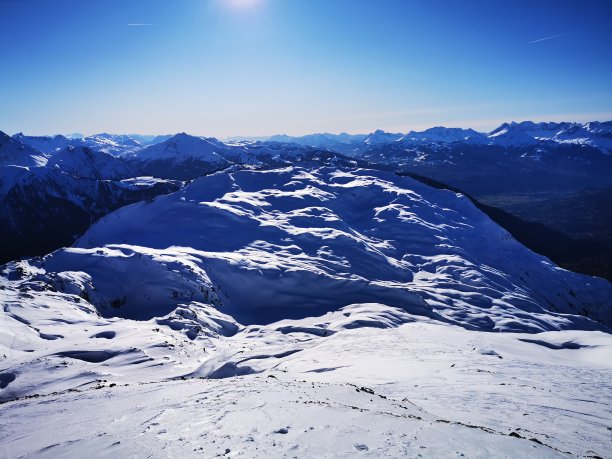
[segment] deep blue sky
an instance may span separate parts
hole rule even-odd
[[[181,131],[222,137],[232,135],[302,134],[312,132],[368,132],[378,128],[400,132],[442,124],[487,130],[507,120],[612,120],[612,0],[546,1],[275,0],[0,0],[0,130],[33,134],[115,132],[165,133]]]

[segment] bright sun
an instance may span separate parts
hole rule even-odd
[[[262,2],[262,0],[225,0],[225,3],[232,8],[241,9],[251,8],[256,6]]]

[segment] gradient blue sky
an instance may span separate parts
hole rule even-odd
[[[0,0],[0,131],[32,134],[113,132],[168,133],[181,131],[210,136],[289,134],[320,132],[369,132],[377,128],[393,131],[405,131],[439,125],[457,126],[488,130],[507,120],[612,120],[612,0],[563,1],[311,0]]]

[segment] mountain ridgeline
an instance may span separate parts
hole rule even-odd
[[[173,136],[116,135],[32,137],[20,133],[13,136],[0,135],[0,215],[5,223],[0,235],[6,242],[0,254],[0,261],[4,262],[24,256],[41,255],[72,242],[100,217],[125,205],[175,191],[198,177],[221,171],[244,169],[269,169],[297,165],[303,167],[366,167],[423,177],[469,195],[492,213],[497,207],[510,215],[497,221],[530,248],[573,270],[611,278],[612,250],[610,225],[601,224],[610,218],[605,203],[612,185],[612,122],[570,123],[522,123],[504,123],[487,134],[468,129],[436,127],[421,132],[389,133],[378,130],[368,135],[335,134],[316,134],[300,137],[282,135],[254,140],[238,138],[224,141],[181,133]],[[563,212],[564,219],[557,218],[567,197],[574,204]]]

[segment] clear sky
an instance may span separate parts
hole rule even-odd
[[[182,131],[209,136],[292,134],[319,132],[370,132],[376,128],[401,132],[438,125],[457,126],[488,130],[506,120],[566,120],[579,121],[612,119],[612,0],[576,0],[528,1],[410,0],[0,0],[0,129],[11,134],[20,131],[31,134],[114,132],[162,134]]]

